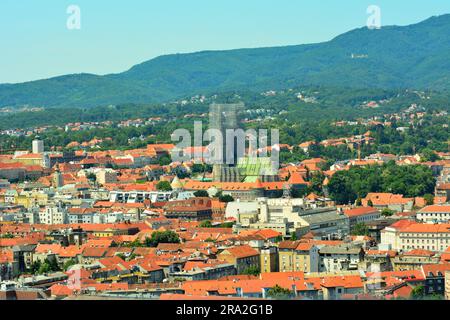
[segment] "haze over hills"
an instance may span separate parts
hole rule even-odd
[[[25,105],[49,107],[88,107],[113,104],[163,102],[189,95],[204,94],[234,90],[260,90],[277,89],[308,85],[324,85],[360,88],[408,88],[445,90],[450,88],[450,14],[429,18],[421,23],[408,26],[389,26],[376,30],[361,28],[345,33],[325,43],[279,47],[222,51],[207,51],[188,54],[178,54],[161,56],[138,65],[123,73],[101,76],[89,74],[76,74],[17,84],[0,84],[0,107]]]

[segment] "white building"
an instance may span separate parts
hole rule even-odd
[[[408,220],[400,220],[387,227],[380,232],[381,236],[381,241],[380,245],[387,248],[394,250],[400,250],[401,248],[400,240],[399,239],[399,235],[402,230],[413,224],[416,224],[412,221]]]
[[[296,232],[298,236],[308,231],[307,223],[299,216],[303,199],[278,199],[258,198],[254,201],[241,201],[231,202],[227,205],[226,212],[226,218],[233,217],[237,219],[239,225],[245,228],[264,229],[273,229],[285,235]]]
[[[41,140],[33,140],[32,143],[32,153],[35,154],[40,154],[44,152],[44,142]]]
[[[43,167],[48,169],[51,168],[51,162],[50,157],[48,153],[44,153],[43,155],[42,164]]]
[[[417,219],[426,223],[448,223],[450,220],[450,205],[432,205],[424,208],[417,212],[416,217]]]
[[[122,212],[107,212],[109,213],[101,214],[103,213],[98,213],[94,214],[92,219],[93,223],[98,224],[109,223],[107,224],[113,223],[117,223],[122,222],[125,220],[124,215]]]
[[[298,218],[298,214],[304,204],[304,199],[287,199],[283,198],[279,199],[258,198],[253,201],[236,201],[228,203],[226,209],[226,217],[238,219],[238,214],[255,213],[259,213],[261,222],[269,221],[272,217],[273,219],[280,218],[287,218],[290,216]]]
[[[70,224],[90,224],[94,223],[94,217],[95,213],[93,212],[85,212],[82,210],[71,210],[68,214],[68,219]]]
[[[375,220],[380,219],[381,215],[380,211],[375,208],[369,207],[357,207],[359,208],[354,208],[345,210],[343,211],[344,215],[348,217],[349,218],[350,228],[354,226],[359,223],[366,223]]]
[[[421,249],[439,252],[444,252],[450,245],[450,224],[423,224],[417,223],[409,226],[400,231],[399,238],[400,249],[404,251],[408,251],[416,249]]]
[[[64,209],[60,207],[56,206],[47,206],[46,205],[45,210],[39,212],[39,223],[42,224],[52,225],[55,224],[63,224],[67,223],[67,211]]]
[[[337,272],[353,270],[358,270],[359,263],[363,261],[364,257],[363,249],[361,247],[353,246],[347,244],[336,246],[325,246],[320,249],[319,254],[320,260],[320,264],[319,268],[320,272],[334,273]]]
[[[111,191],[109,201],[113,202],[124,203],[142,203],[146,200],[150,200],[152,202],[163,202],[168,201],[171,199],[173,192],[153,191],[148,192],[146,191]]]

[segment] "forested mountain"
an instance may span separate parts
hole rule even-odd
[[[162,56],[135,66],[123,73],[100,76],[89,74],[77,74],[18,84],[0,84],[0,107],[25,105],[49,107],[83,107],[127,103],[150,103],[170,101],[187,95],[204,94],[234,90],[266,90],[315,85],[352,87],[357,88],[410,88],[439,90],[450,88],[450,14],[431,18],[420,23],[408,26],[389,26],[376,30],[360,28],[341,35],[328,42],[313,44],[281,47],[219,51],[209,51],[187,54],[178,54]]]

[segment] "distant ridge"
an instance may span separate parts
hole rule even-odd
[[[101,76],[90,74],[75,74],[18,84],[0,84],[0,107],[25,105],[49,107],[88,107],[113,104],[163,102],[189,95],[244,89],[257,90],[277,89],[305,85],[322,85],[343,86],[359,88],[409,88],[442,90],[450,88],[450,14],[440,16],[435,16],[417,24],[406,26],[389,26],[376,30],[361,28],[350,31],[324,43],[278,47],[221,51],[208,51],[186,54],[177,54],[161,56],[137,65],[123,73]]]

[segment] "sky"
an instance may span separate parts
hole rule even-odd
[[[450,0],[444,0],[246,0],[58,0],[0,0],[0,83],[17,83],[73,73],[86,73],[103,74],[123,72],[134,65],[164,54],[195,52],[205,50],[217,50],[290,45],[328,41],[340,34],[365,25],[369,16],[367,9],[369,5],[377,5],[381,10],[381,25],[406,25],[419,22],[435,15],[450,13]],[[66,22],[74,16],[66,11],[70,5],[76,5],[80,10],[80,29],[69,29]]]

